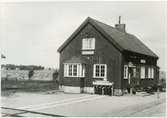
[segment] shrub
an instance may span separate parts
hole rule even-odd
[[[53,76],[53,80],[56,81],[58,81],[58,77],[59,73],[58,70],[55,70],[52,76]]]
[[[34,72],[34,70],[30,70],[28,74],[29,79],[33,76]]]

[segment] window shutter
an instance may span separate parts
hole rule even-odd
[[[126,65],[124,65],[124,78],[127,79],[128,77],[128,66]]]
[[[148,78],[151,78],[151,76],[150,73],[151,75],[150,67],[148,69]]]
[[[152,78],[154,78],[154,68],[152,68]]]
[[[66,75],[66,64],[64,64],[64,78]]]
[[[82,39],[82,49],[85,49],[85,39]]]
[[[88,41],[90,40],[86,39],[85,40],[85,44],[86,44],[85,48],[88,49],[89,45],[89,42]]]
[[[104,74],[104,80],[107,81],[107,65],[105,63],[104,68],[105,73],[104,71],[105,76]]]
[[[85,64],[82,64],[82,77],[85,77]]]
[[[91,45],[92,49],[95,49],[95,38],[92,38],[92,42]]]
[[[66,64],[66,76],[69,76],[69,64]]]
[[[64,76],[67,77],[68,75],[68,65],[66,64],[64,64]]]
[[[141,78],[144,79],[145,77],[145,67],[141,67]]]
[[[78,73],[79,72],[78,74],[80,75],[77,76],[82,77],[83,76],[82,73],[82,64],[77,65],[79,66],[78,71],[79,69]]]
[[[95,63],[93,66],[93,77],[95,77],[96,67]]]

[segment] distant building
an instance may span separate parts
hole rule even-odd
[[[88,17],[70,37],[64,42],[62,46],[59,47],[58,51],[60,54],[60,68],[59,72],[60,80],[60,84],[62,85],[65,92],[80,93],[84,92],[85,93],[94,93],[96,88],[96,87],[100,87],[104,88],[113,86],[115,95],[119,95],[122,94],[123,90],[127,89],[129,85],[133,84],[134,85],[148,86],[156,84],[158,76],[158,71],[157,64],[158,56],[153,52],[146,46],[135,36],[126,32],[125,24],[121,24],[119,19],[119,24],[117,24],[113,27],[96,20]]]
[[[164,71],[160,71],[159,76],[160,81],[161,79],[165,79],[166,81],[166,72]]]

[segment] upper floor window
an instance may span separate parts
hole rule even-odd
[[[82,50],[94,50],[95,48],[95,38],[86,38],[82,39]]]
[[[140,75],[141,79],[144,79],[145,77],[145,67],[143,66],[141,66],[140,71]]]
[[[104,78],[102,79],[106,80],[107,69],[107,65],[105,64],[94,64],[94,74],[93,72],[94,78]]]

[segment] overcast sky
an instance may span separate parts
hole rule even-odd
[[[125,23],[127,32],[135,35],[159,56],[158,64],[162,70],[165,70],[166,40],[166,35],[165,37],[167,31],[166,26],[166,3],[162,2],[24,2],[20,3],[13,3],[1,4],[0,34],[1,46],[1,51],[7,58],[2,63],[19,64],[26,64],[41,65],[49,67],[59,68],[59,54],[57,51],[58,47],[66,40],[85,19],[89,16],[110,25],[114,26],[114,24],[118,23],[118,16],[122,15],[122,23]]]

